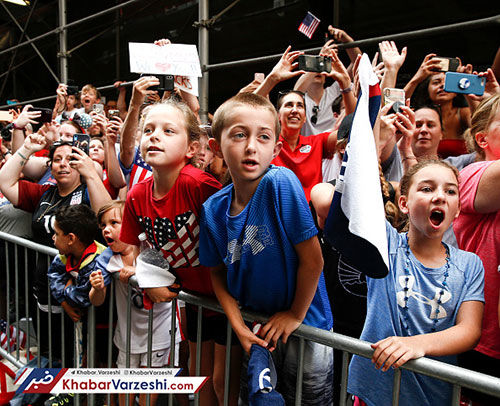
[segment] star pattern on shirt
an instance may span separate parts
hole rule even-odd
[[[163,217],[158,217],[153,220],[148,217],[139,216],[139,222],[142,226],[147,236],[148,242],[156,249],[162,252],[162,253],[169,263],[171,267],[197,266],[199,263],[197,250],[199,241],[199,225],[193,212],[188,211],[175,216],[173,223],[169,218]]]

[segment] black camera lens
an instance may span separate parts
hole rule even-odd
[[[8,125],[2,128],[1,131],[1,136],[2,140],[7,141],[11,141],[12,135],[12,131],[13,127],[12,124],[8,124]]]

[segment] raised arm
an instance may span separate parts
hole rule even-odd
[[[416,73],[404,88],[406,98],[411,98],[415,90],[419,83],[423,82],[426,78],[434,73],[439,69],[440,65],[440,61],[436,59],[432,59],[437,55],[433,53],[427,55]]]
[[[273,68],[269,75],[264,80],[261,84],[253,93],[266,97],[267,97],[273,88],[279,83],[285,80],[287,80],[301,74],[306,73],[303,71],[293,71],[298,66],[298,62],[295,62],[299,55],[304,53],[300,51],[290,51],[292,46],[288,46],[284,53],[277,64]]]
[[[336,28],[329,24],[328,30],[333,37],[333,40],[338,43],[345,43],[354,42],[354,39],[343,30]],[[362,53],[359,47],[354,47],[352,48],[346,48],[345,50],[349,57],[351,64],[349,68],[356,62],[357,56],[362,54]]]
[[[382,80],[380,85],[381,89],[388,88],[395,88],[397,80],[397,75],[399,71],[405,60],[407,52],[407,48],[405,46],[399,54],[399,52],[396,45],[394,41],[384,41],[379,44],[380,53],[384,64],[385,70]]]
[[[118,109],[120,113],[120,117],[123,121],[125,119],[127,114],[126,95],[126,87],[121,85],[126,82],[124,82],[124,81],[118,81],[114,83],[114,87],[118,89],[117,109]]]
[[[0,189],[7,199],[15,206],[19,204],[19,190],[18,188],[21,172],[30,156],[34,153],[44,148],[45,144],[45,139],[42,135],[36,134],[30,134],[26,139],[22,147],[18,149],[0,170]]]
[[[116,152],[116,142],[123,123],[120,117],[116,117],[109,121],[106,130],[106,135],[104,145],[105,159],[107,175],[112,186],[118,189],[127,186],[121,169],[119,165],[118,158]]]
[[[62,113],[66,108],[66,101],[68,96],[67,93],[67,85],[63,84],[59,84],[57,90],[56,88],[56,93],[57,95],[55,104],[52,115],[52,119],[55,119],[57,115]]]
[[[135,142],[137,129],[139,121],[139,112],[146,96],[157,93],[153,90],[148,90],[149,87],[159,85],[159,80],[155,77],[149,76],[140,78],[134,82],[129,108],[123,127],[120,142],[120,159],[123,165],[128,168],[132,165],[135,153]]]

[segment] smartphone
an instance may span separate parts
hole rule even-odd
[[[159,79],[160,83],[160,85],[154,86],[149,87],[148,90],[158,91],[162,84],[162,79],[161,75],[156,75],[144,73],[140,74],[140,77],[155,77]]]
[[[309,72],[331,72],[331,58],[323,56],[303,55],[298,56],[298,69],[303,70]]]
[[[477,75],[453,72],[447,72],[445,75],[445,80],[444,89],[446,92],[468,94],[474,94],[479,96],[483,95],[485,88],[486,77],[480,77]]]
[[[120,111],[118,110],[108,110],[108,118],[111,119],[114,117],[120,117]]]
[[[388,104],[394,103],[391,109],[387,114],[395,113],[400,111],[400,107],[405,105],[405,93],[403,89],[393,88],[383,88],[383,98],[384,106]]]
[[[103,114],[104,112],[104,105],[100,103],[96,103],[92,106],[92,110],[98,114]]]
[[[73,137],[73,146],[77,147],[83,151],[88,155],[89,153],[90,135],[86,134],[76,133]]]
[[[34,132],[37,132],[39,128],[40,129],[44,122],[45,123],[50,123],[52,120],[52,115],[53,111],[51,109],[45,108],[32,107],[29,111],[39,111],[41,112],[41,116],[39,118],[35,119],[37,122],[37,124],[31,124],[32,127]]]
[[[456,71],[460,64],[460,60],[458,58],[442,57],[435,57],[431,59],[436,59],[440,61],[440,66],[438,70],[438,71],[443,72],[456,72]]]
[[[9,122],[9,123],[13,121],[13,116],[11,112],[5,111],[0,111],[0,121],[4,121]]]
[[[160,85],[158,90],[161,91],[170,91],[168,92],[174,91],[174,75],[163,75],[163,77],[158,79],[160,79]]]
[[[68,85],[66,89],[66,92],[68,96],[71,95],[75,95],[77,94],[79,90],[78,91],[78,86],[73,86]]]

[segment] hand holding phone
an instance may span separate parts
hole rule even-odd
[[[444,89],[446,92],[468,94],[472,94],[480,96],[483,95],[485,88],[486,78],[477,75],[453,72],[447,72],[445,75],[445,80]]]
[[[80,149],[88,155],[89,153],[90,135],[86,134],[76,133],[73,137],[73,146],[78,148]]]

